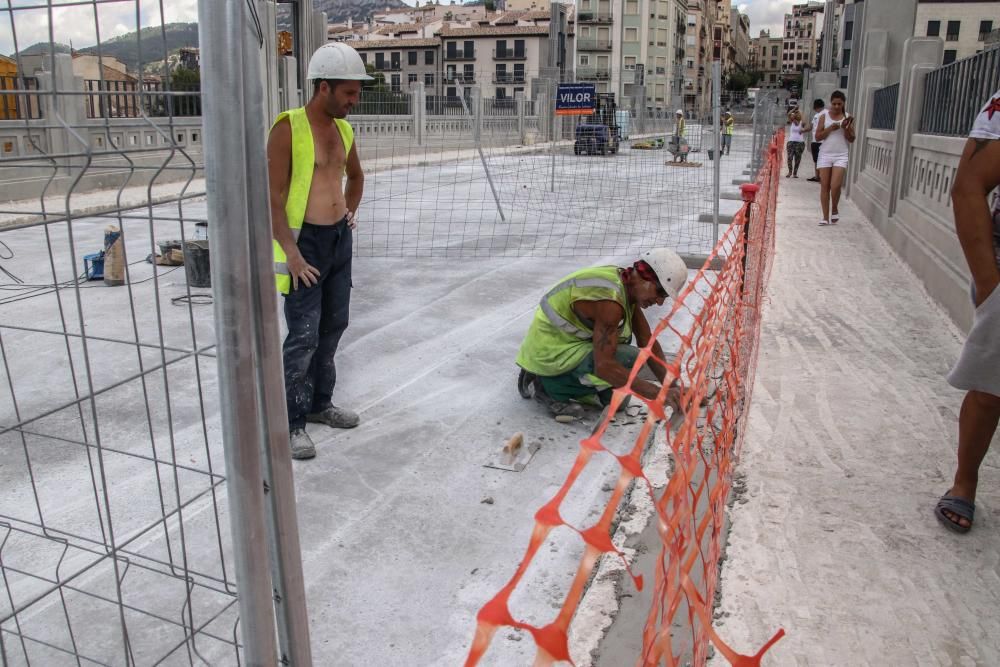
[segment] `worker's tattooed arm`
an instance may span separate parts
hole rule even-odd
[[[644,347],[649,343],[652,337],[651,328],[641,308],[633,306],[632,324],[637,346]],[[651,347],[652,356],[647,360],[647,365],[661,383],[665,383],[667,378],[667,361],[664,353],[658,341],[654,340]]]
[[[593,333],[594,357],[594,374],[614,387],[622,387],[627,384],[631,368],[627,368],[617,360],[616,355],[618,345],[619,327],[624,315],[622,307],[614,301],[599,301],[575,304],[582,315],[595,322]],[[632,385],[633,391],[648,399],[655,399],[659,392],[659,385],[637,378]]]

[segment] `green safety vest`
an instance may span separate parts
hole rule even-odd
[[[278,115],[272,127],[285,118],[289,119],[292,135],[292,167],[290,183],[285,208],[286,217],[294,239],[298,240],[306,210],[315,166],[315,154],[312,130],[304,107],[283,112]],[[274,239],[273,244],[275,278],[278,291],[287,295],[291,287],[291,278],[288,271],[286,254],[278,241]],[[345,147],[345,156],[350,152],[354,139],[354,131],[349,122],[343,119],[334,119]]]
[[[725,127],[724,131],[726,135],[733,136],[734,124],[734,118],[731,117],[725,120]]]
[[[577,367],[593,349],[593,323],[581,319],[571,306],[578,301],[613,301],[621,305],[625,314],[619,329],[619,344],[628,344],[632,338],[632,308],[628,301],[626,288],[615,265],[582,269],[568,276],[552,288],[542,297],[517,358],[518,366],[536,375],[547,377],[562,375]]]

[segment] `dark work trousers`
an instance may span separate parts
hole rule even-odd
[[[284,308],[288,331],[283,347],[283,359],[287,406],[290,430],[305,428],[307,414],[321,411],[329,407],[336,380],[335,355],[341,337],[348,325],[352,278],[352,232],[345,219],[334,225],[315,225],[304,222],[297,244],[306,262],[321,272],[318,282],[308,288],[300,280],[298,289],[292,288],[285,297]]]

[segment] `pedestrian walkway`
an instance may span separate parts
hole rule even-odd
[[[801,179],[782,180],[777,217],[777,249],[763,324],[760,355],[749,425],[738,474],[745,476],[746,492],[734,505],[731,535],[721,583],[720,636],[743,653],[753,653],[781,626],[788,632],[765,657],[764,665],[1000,665],[1000,448],[995,444],[982,467],[975,528],[964,537],[944,530],[931,513],[938,496],[949,488],[954,464],[961,393],[946,384],[945,374],[959,353],[963,336],[923,291],[917,280],[849,201],[841,205],[841,222],[835,227],[819,227],[818,185]]]

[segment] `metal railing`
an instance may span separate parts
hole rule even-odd
[[[894,131],[896,126],[896,116],[898,103],[899,83],[895,83],[875,91],[870,128],[874,129]]]
[[[611,72],[609,67],[579,67],[576,72],[577,79],[582,80],[607,80],[611,78]]]
[[[527,58],[526,50],[511,49],[493,49],[493,60],[526,60]]]
[[[580,39],[577,47],[578,51],[608,51],[612,50],[612,42],[608,39]]]
[[[457,52],[445,52],[444,56],[444,60],[449,61],[472,61],[476,59],[474,51],[471,52],[463,51]]]
[[[37,119],[43,117],[38,95],[27,91],[37,91],[39,87],[37,77],[0,76],[0,120]]]
[[[407,115],[412,113],[411,104],[412,96],[408,93],[376,88],[362,90],[358,105],[352,109],[352,114],[365,115]]]
[[[611,12],[579,12],[579,23],[601,23],[599,24],[607,23],[609,24],[613,22],[613,18]]]
[[[122,118],[182,116],[201,116],[201,103],[200,84],[176,84],[169,86],[161,82],[149,81],[144,82],[116,80],[85,80],[84,85],[86,113],[88,118]]]
[[[919,133],[958,136],[967,135],[977,114],[992,93],[1000,87],[1000,49],[994,48],[939,68],[926,75]]]
[[[496,84],[523,84],[526,80],[524,72],[514,72],[496,71],[493,75],[493,82]]]

